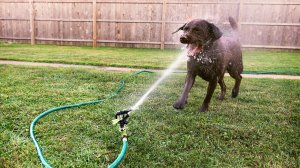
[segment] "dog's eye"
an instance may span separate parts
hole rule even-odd
[[[204,33],[202,29],[197,29],[199,28],[193,30],[193,32],[197,34],[202,36]]]
[[[183,29],[184,31],[188,31],[189,28],[188,27],[184,27]]]
[[[201,30],[197,28],[196,28],[192,31],[198,32],[202,31]]]

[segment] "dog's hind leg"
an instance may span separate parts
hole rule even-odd
[[[232,90],[232,98],[236,98],[238,96],[240,84],[242,79],[242,76],[239,74],[235,79],[235,84]]]
[[[232,90],[232,94],[231,96],[232,98],[236,98],[238,96],[240,84],[242,79],[242,77],[240,73],[236,71],[232,71],[228,70],[229,73],[231,77],[235,79],[235,84]]]
[[[235,57],[237,58],[229,63],[230,66],[227,69],[227,70],[231,77],[235,79],[235,84],[232,90],[232,98],[236,98],[238,96],[239,92],[239,90],[242,78],[241,74],[243,70],[243,63],[241,58],[242,58],[241,54],[239,57]]]
[[[218,82],[221,88],[221,92],[219,96],[218,95],[218,100],[222,101],[222,99],[223,101],[225,96],[226,90],[226,86],[224,80],[224,73],[220,78],[219,76]]]

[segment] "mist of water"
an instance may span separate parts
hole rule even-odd
[[[185,53],[183,50],[178,56],[174,62],[170,65],[168,69],[164,70],[161,76],[160,77],[148,90],[136,103],[136,104],[132,106],[131,110],[133,111],[139,108],[139,106],[143,104],[143,103],[149,95],[154,90],[155,90],[164,79],[171,74],[178,65],[183,61],[185,54]]]

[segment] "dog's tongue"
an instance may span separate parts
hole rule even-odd
[[[188,51],[187,56],[190,57],[196,56],[197,55],[202,52],[202,46],[199,46],[195,44],[189,44],[187,45]]]

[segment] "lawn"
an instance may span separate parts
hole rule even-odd
[[[208,113],[199,113],[198,109],[205,95],[207,84],[198,78],[190,96],[189,103],[184,110],[180,111],[171,108],[181,92],[185,74],[172,74],[147,100],[135,114],[130,118],[129,129],[129,147],[125,159],[121,162],[121,167],[299,167],[300,145],[299,141],[300,135],[299,129],[300,125],[300,94],[299,90],[300,80],[243,79],[239,97],[235,99],[230,98],[230,90],[233,85],[233,80],[228,77],[224,78],[228,88],[227,98],[221,103],[215,99],[220,91],[218,87],[216,91]],[[0,167],[41,167],[34,147],[29,135],[29,127],[32,120],[40,113],[54,107],[102,98],[108,95],[118,87],[121,80],[129,74],[124,72],[104,72],[91,69],[31,67],[23,66],[0,65],[0,158]],[[36,127],[37,138],[41,145],[46,158],[53,167],[105,167],[114,160],[121,148],[120,134],[117,127],[110,125],[115,111],[125,109],[134,104],[144,92],[159,75],[155,74],[143,74],[129,79],[124,90],[115,97],[103,103],[65,110],[54,113],[40,120]],[[81,48],[89,51],[94,50],[89,48]],[[94,51],[101,51],[100,47]]]
[[[180,50],[172,49],[161,50],[159,49],[147,49],[125,48],[101,47],[93,48],[85,46],[84,47],[72,46],[37,45],[32,46],[28,44],[18,44],[0,43],[0,60],[15,60],[20,61],[43,62],[57,63],[76,64],[90,65],[107,66],[130,67],[137,68],[160,69],[166,69],[180,52]],[[285,74],[300,75],[300,52],[277,51],[245,50],[243,55],[244,63],[244,70],[253,72],[274,72],[280,74]],[[185,68],[185,64],[181,64],[181,69]]]

